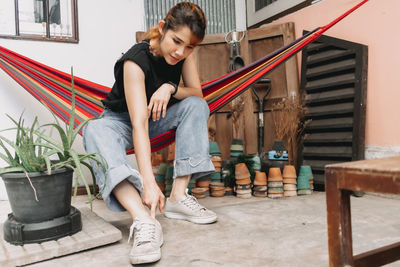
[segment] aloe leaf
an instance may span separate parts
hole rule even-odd
[[[12,147],[14,150],[15,154],[14,161],[17,162],[21,162],[19,161],[21,154],[20,155],[21,150],[20,152],[20,147],[18,146],[12,141],[2,136],[0,136],[0,140],[2,140]]]
[[[59,142],[47,135],[37,130],[36,129],[35,134],[39,136],[46,141],[56,148],[57,148],[61,151],[64,151],[64,147],[63,146],[59,144]],[[43,126],[56,125],[54,124],[45,124],[47,125],[43,125]],[[65,137],[65,134],[62,132],[64,137]],[[61,130],[62,131],[62,127]],[[61,133],[60,134],[61,136]]]
[[[81,162],[78,155],[75,151],[71,150],[69,152],[72,157],[74,160],[75,168],[77,171],[77,173],[80,177],[86,189],[90,204],[91,209],[92,211],[92,197],[89,186],[87,182],[84,174],[81,167]]]
[[[81,129],[91,120],[95,119],[94,117],[92,118],[87,119],[79,124],[73,131],[71,138],[72,142],[73,142]]]
[[[101,190],[99,187],[99,191],[98,193],[96,187],[97,185],[94,172],[93,173],[93,169],[89,163],[85,162],[81,162],[81,164],[82,164],[88,168],[91,174],[93,183],[93,194],[96,199],[100,193],[101,193],[103,188],[105,184],[105,182]]]
[[[0,153],[0,158],[5,161],[8,165],[13,166],[14,166],[13,161],[8,158],[7,156],[2,153]]]
[[[23,172],[26,170],[22,167],[8,167],[4,168],[0,168],[0,175],[2,174],[16,172]]]
[[[15,161],[13,157],[10,152],[4,144],[2,140],[0,138],[0,145],[3,149],[5,152],[7,156],[8,157],[2,159],[5,160],[8,164],[13,165],[12,162],[16,162]],[[4,157],[6,156],[2,154]]]

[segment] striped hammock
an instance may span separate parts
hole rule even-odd
[[[0,47],[0,67],[17,82],[36,98],[46,105],[63,120],[68,123],[71,110],[71,100],[72,96],[71,87],[71,75],[55,69],[23,56],[1,46]],[[360,3],[342,15],[323,27],[319,27],[294,41],[245,67],[206,83],[202,85],[203,95],[209,106],[210,114],[215,112],[245,91],[253,83],[298,52],[305,46],[313,41],[338,22],[369,0],[365,0]],[[74,76],[76,99],[76,115],[75,124],[77,125],[86,119],[98,116],[103,110],[101,100],[105,98],[107,94],[111,89],[107,87]],[[175,135],[175,130],[170,130],[150,140],[152,151],[156,151],[168,145],[174,141]],[[133,149],[127,153],[134,153]]]

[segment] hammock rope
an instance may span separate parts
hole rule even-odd
[[[369,0],[364,0],[325,26],[319,27],[285,46],[246,66],[208,82],[202,84],[203,95],[209,106],[210,113],[214,113],[225,105],[244,92],[255,82],[297,53],[303,48],[315,40],[326,31],[367,2]],[[72,97],[71,86],[71,75],[38,62],[0,46],[0,67],[12,78],[36,98],[48,107],[63,120],[68,123],[71,110],[71,101]],[[111,88],[74,76],[74,80],[76,97],[76,113],[75,126],[87,119],[98,116],[103,110],[101,100],[104,99]],[[175,137],[175,130],[170,130],[150,140],[152,151],[156,151],[168,145],[174,141]],[[133,149],[127,153],[134,153]]]

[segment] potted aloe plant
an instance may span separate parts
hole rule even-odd
[[[12,212],[4,225],[4,239],[11,243],[21,245],[25,243],[41,242],[58,238],[81,230],[80,212],[75,209],[72,213],[71,201],[73,173],[75,173],[74,195],[76,195],[79,179],[85,185],[91,207],[92,201],[96,194],[96,185],[93,181],[94,194],[92,196],[87,179],[82,169],[83,165],[88,167],[93,176],[93,171],[88,161],[93,160],[97,162],[101,169],[106,170],[101,156],[97,154],[82,154],[75,151],[72,146],[79,132],[89,119],[74,128],[75,112],[75,94],[73,74],[71,69],[72,85],[72,108],[69,123],[62,127],[51,110],[50,111],[54,118],[54,122],[40,125],[36,116],[30,127],[25,127],[22,115],[16,120],[7,115],[16,126],[2,131],[15,131],[15,140],[10,140],[0,134],[0,157],[10,166],[0,169],[0,175],[4,181]],[[35,230],[25,233],[19,228],[21,224],[25,224],[25,231],[29,231],[29,225],[35,225]],[[58,134],[60,142],[53,137],[53,133]]]

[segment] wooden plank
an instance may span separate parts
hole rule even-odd
[[[254,154],[258,152],[257,145],[258,144],[257,131],[258,127],[256,118],[254,115],[254,108],[252,96],[252,92],[248,89],[243,95],[243,99],[245,103],[243,112],[244,139],[244,150],[245,154]]]
[[[343,118],[337,118],[317,119],[313,119],[306,127],[306,131],[311,130],[318,130],[333,129],[331,130],[337,129],[341,129],[352,128],[353,126],[353,118],[351,117],[347,117]]]
[[[292,57],[284,63],[285,67],[286,75],[286,80],[287,96],[291,96],[294,95],[299,96],[299,85],[298,72],[297,57]],[[283,35],[283,45],[287,45],[291,43],[295,40],[295,34],[294,23],[289,23],[285,24],[282,24],[281,27]]]
[[[335,72],[346,71],[344,70],[354,69],[356,65],[356,62],[354,58],[349,59],[336,62],[330,63],[331,64],[318,65],[314,67],[309,67],[306,72],[307,79],[308,78],[312,78],[318,76],[330,74],[330,73]]]
[[[348,131],[350,132],[336,132],[318,133],[306,134],[305,138],[304,139],[304,144],[311,144],[315,143],[319,144],[330,143],[351,143],[352,141],[353,136],[352,135],[352,131]]]
[[[316,80],[312,80],[306,83],[305,88],[307,92],[312,91],[324,89],[324,88],[335,87],[342,85],[354,83],[356,82],[356,78],[354,73],[350,73],[348,74],[336,75],[336,76],[324,78]]]
[[[253,115],[255,108],[251,90],[247,90],[243,95],[244,107],[242,115],[243,116],[244,140],[244,152],[247,154],[252,154],[257,153],[257,122]],[[248,37],[246,34],[244,38],[240,44],[240,53],[244,61],[245,65],[251,64],[251,60],[249,50],[249,44]]]
[[[400,242],[398,242],[393,244],[362,253],[354,256],[354,267],[382,266],[400,259]]]
[[[227,113],[216,113],[216,118],[215,116],[217,129],[216,134],[216,140],[220,148],[221,152],[221,156],[223,159],[230,158],[230,148],[233,136],[232,129],[232,120],[227,118]]]
[[[306,104],[317,104],[325,102],[334,102],[346,100],[354,98],[355,94],[355,90],[354,87],[348,87],[350,88],[345,88],[336,90],[320,92],[306,95],[305,100]]]
[[[280,25],[269,25],[269,26],[253,29],[247,31],[248,40],[251,41],[257,40],[260,39],[271,38],[279,36],[283,35],[282,34],[282,29]]]
[[[400,173],[400,155],[395,157],[385,158],[366,160],[362,160],[342,163],[338,164],[333,164],[326,167],[337,171],[342,170],[350,171],[348,170],[358,171],[369,172],[367,173],[375,174],[379,173],[380,174],[391,175],[395,177],[398,177]],[[395,178],[398,179],[400,178]]]
[[[278,98],[280,99],[288,96],[287,87],[287,80],[286,73],[285,64],[282,64],[262,78],[267,78],[271,79],[271,89],[270,93],[268,97],[270,99],[274,99]],[[271,52],[277,49],[283,45],[283,36],[278,36],[277,38],[271,38],[259,39],[255,41],[251,41],[249,45],[250,46],[250,50],[252,61],[256,61],[256,60],[261,58]]]
[[[354,51],[350,50],[336,49],[332,49],[330,50],[324,51],[320,53],[315,54],[311,54],[306,58],[308,59],[307,64],[308,66],[312,65],[319,64],[333,60],[337,60],[340,58],[345,58],[354,55]]]
[[[329,266],[344,266],[347,264],[345,256],[345,248],[342,239],[343,236],[342,229],[348,225],[343,225],[344,221],[342,217],[343,205],[341,201],[342,199],[342,191],[337,189],[337,177],[332,171],[326,171],[326,204],[328,231],[329,260]]]
[[[317,157],[330,157],[347,158],[351,158],[352,154],[352,151],[351,146],[304,146],[303,151],[304,157],[312,157],[310,156]]]
[[[221,43],[226,43],[225,40],[225,34],[217,33],[219,34],[209,34],[205,35],[205,36],[201,44],[202,45],[216,44]]]
[[[320,106],[310,107],[307,108],[306,115],[307,117],[318,116],[331,116],[335,115],[352,113],[354,109],[354,103],[350,102],[352,103],[347,103],[333,104]]]
[[[229,46],[225,43],[217,43],[219,44],[201,45],[197,48],[198,68],[201,83],[203,83],[217,78],[227,73],[229,62]]]
[[[264,115],[264,152],[266,152],[272,149],[273,144],[276,139],[277,139],[275,131],[275,126],[273,120],[272,113],[270,112],[265,112]]]

